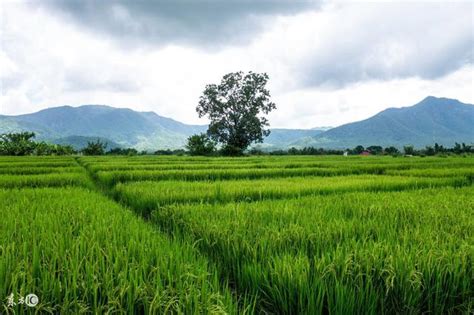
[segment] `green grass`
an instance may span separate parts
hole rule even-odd
[[[29,167],[21,166],[17,166],[13,165],[13,166],[6,168],[0,168],[0,175],[4,174],[15,175],[29,175],[40,174],[63,173],[82,173],[84,172],[83,168],[77,166],[70,166],[66,167],[58,166],[27,166]]]
[[[69,314],[78,313],[178,313],[191,314],[214,313],[237,313],[237,306],[228,289],[221,289],[216,273],[191,245],[169,241],[151,225],[144,222],[130,212],[97,193],[79,188],[0,190],[0,208],[2,212],[1,229],[0,240],[1,245],[0,266],[0,296],[5,297],[12,293],[23,296],[32,292],[39,296],[41,303],[35,308],[36,312]],[[22,311],[21,307],[17,305],[17,311]],[[10,310],[4,307],[2,313]]]
[[[191,182],[181,181],[133,182],[117,184],[113,190],[115,198],[140,210],[144,213],[167,204],[199,202],[222,203],[234,201],[253,201],[267,199],[273,200],[277,199],[355,191],[383,191],[427,188],[445,186],[459,186],[471,184],[468,180],[461,178],[427,178],[367,175],[357,175],[359,176],[333,177],[299,177],[267,179],[218,181],[195,181]]]
[[[464,176],[468,178],[474,178],[474,166],[468,167],[464,167],[454,168],[451,166],[447,167],[441,168],[414,169],[404,170],[390,170],[385,173],[389,175],[410,176],[414,176],[435,177],[449,177]]]
[[[30,187],[52,187],[75,186],[80,186],[91,187],[92,183],[86,174],[83,172],[81,173],[71,173],[49,174],[20,175],[0,174],[0,188]]]
[[[272,200],[249,203],[174,205],[153,212],[153,219],[174,234],[193,235],[199,247],[234,281],[240,290],[250,291],[259,296],[260,306],[268,311],[288,314],[301,313],[314,314],[325,312],[338,314],[367,313],[433,313],[438,314],[470,312],[474,311],[474,198],[474,189],[470,187],[457,189],[451,188],[385,193],[352,193],[276,201]]]
[[[11,310],[3,304],[10,293],[25,295],[31,291],[39,295],[41,303],[34,311],[38,313],[207,314],[226,313],[315,314],[470,314],[474,312],[474,214],[473,157],[434,157],[418,158],[316,156],[263,156],[234,158],[158,156],[108,157],[0,157],[0,313],[27,313],[29,309],[20,306]]]
[[[121,182],[151,180],[157,181],[166,180],[202,181],[217,180],[246,179],[274,178],[279,177],[310,176],[333,176],[355,174],[363,174],[380,173],[376,168],[373,172],[370,170],[360,171],[356,169],[341,169],[319,168],[288,168],[248,169],[213,169],[203,170],[169,170],[159,171],[153,170],[145,171],[141,170],[137,171],[112,171],[108,172],[100,171],[96,173],[98,180],[106,185],[111,186]]]

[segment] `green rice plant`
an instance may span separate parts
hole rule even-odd
[[[271,159],[266,156],[259,159],[239,161],[219,159],[214,160],[210,159],[204,162],[200,160],[193,161],[188,159],[178,162],[177,158],[172,160],[154,159],[139,160],[135,159],[132,164],[126,161],[111,161],[106,158],[93,162],[84,158],[80,160],[92,173],[98,173],[98,177],[109,185],[113,185],[118,182],[142,180],[187,180],[191,181],[204,180],[223,180],[237,178],[246,178],[250,179],[263,178],[313,175],[314,176],[328,176],[358,174],[394,174],[406,170],[418,170],[418,176],[423,176],[423,169],[444,168],[459,169],[459,173],[474,166],[472,159],[445,159],[437,158],[433,161],[429,159],[419,159],[415,160],[407,159],[380,158],[367,160],[356,159],[356,158],[329,160],[325,157],[306,157],[295,160],[281,159]]]
[[[73,167],[78,165],[72,157],[34,157],[30,156],[18,157],[0,157],[0,169],[14,167],[67,167]]]
[[[197,181],[193,182],[179,181],[159,181],[153,182],[149,181],[120,183],[114,187],[113,194],[116,199],[126,203],[141,211],[145,216],[152,210],[168,204],[198,202],[222,203],[236,201],[252,201],[268,199],[294,198],[303,196],[350,192],[351,191],[384,191],[427,188],[446,186],[457,186],[470,185],[469,181],[463,178],[424,178],[391,176],[357,175],[358,176],[312,177],[301,177],[245,180],[211,181]]]
[[[112,186],[121,182],[151,180],[157,181],[164,180],[202,181],[217,180],[244,179],[276,178],[281,177],[319,176],[332,176],[356,174],[362,173],[357,170],[345,169],[311,168],[292,168],[288,169],[282,168],[270,169],[236,169],[238,170],[226,169],[222,170],[218,169],[204,170],[180,170],[158,171],[118,171],[104,172],[100,171],[96,173],[99,181],[108,186]]]
[[[212,157],[143,156],[125,157],[104,156],[95,157],[0,157],[0,299],[11,293],[24,294],[33,290],[40,295],[39,313],[186,313],[365,314],[468,314],[474,312],[474,198],[473,175],[474,159],[462,157],[397,158],[374,156],[265,156],[230,158]],[[143,221],[128,210],[93,190],[97,189],[130,207],[148,220]],[[29,311],[18,305],[13,311],[21,313]],[[0,313],[12,311],[5,306]],[[161,231],[166,232],[171,239],[165,238]]]
[[[222,285],[215,270],[191,245],[167,239],[153,226],[137,218],[131,211],[121,207],[112,201],[94,192],[80,188],[38,188],[26,189],[0,190],[0,209],[2,216],[0,223],[0,296],[2,300],[1,313],[30,313],[70,314],[89,313],[97,314],[110,313],[133,314],[223,314],[253,312],[253,305],[242,299],[240,308],[226,285]],[[16,298],[34,292],[39,298],[39,303],[34,309],[19,304],[11,308],[6,305],[6,297],[13,293]]]
[[[250,169],[287,168],[310,168],[308,167],[320,168],[325,167],[325,163],[313,162],[289,163],[227,163],[223,164],[217,163],[178,163],[174,162],[171,164],[166,164],[162,163],[158,164],[100,164],[94,164],[88,167],[92,172],[101,171],[119,171],[142,170],[155,170],[159,171],[170,170],[200,170],[204,169],[208,170],[215,169]]]
[[[225,163],[221,161],[217,162],[198,163],[185,161],[178,163],[178,161],[172,161],[168,163],[88,163],[89,169],[93,171],[142,170],[188,170],[211,169],[240,169],[269,168],[273,169],[278,168],[330,168],[359,169],[366,172],[376,168],[383,170],[421,168],[430,168],[437,167],[442,168],[448,166],[452,168],[456,166],[465,167],[465,163],[460,164],[456,163],[441,163],[434,165],[432,163],[426,164],[416,163],[418,164],[398,163],[347,163],[339,162],[337,163],[325,161],[311,160],[304,161],[266,161],[266,160],[251,162],[237,162]]]
[[[264,311],[284,314],[415,313],[450,314],[467,313],[474,311],[474,188],[470,186],[465,188],[449,188],[377,193],[357,192],[338,195],[315,196],[286,200],[269,200],[247,203],[173,205],[153,211],[153,220],[173,234],[194,238],[198,247],[234,282],[238,291],[251,292],[258,295],[259,305]]]
[[[53,187],[74,186],[78,186],[91,187],[92,183],[86,174],[84,172],[80,173],[67,173],[53,174],[49,173],[45,174],[23,175],[18,175],[0,174],[0,188],[30,187]]]
[[[62,173],[80,173],[84,172],[84,169],[78,166],[58,167],[54,167],[48,166],[47,167],[41,166],[33,166],[25,167],[23,166],[19,167],[14,165],[8,168],[0,168],[0,177],[4,174],[17,175],[30,175],[39,174]]]
[[[430,177],[455,177],[464,176],[470,178],[474,177],[474,166],[470,167],[463,167],[455,168],[451,167],[437,168],[415,169],[403,170],[389,170],[384,173],[388,175],[409,176],[414,176],[421,177],[419,176]]]
[[[0,165],[0,169],[7,169],[13,167],[18,168],[23,167],[27,168],[36,167],[75,167],[77,166],[76,162],[72,159],[67,160],[69,161],[60,161],[56,162],[46,161],[38,161],[34,162],[30,161],[22,162],[13,162],[15,161],[7,162],[1,162]]]

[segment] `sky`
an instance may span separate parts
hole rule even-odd
[[[206,84],[218,83],[225,73],[240,71],[266,72],[270,77],[268,87],[278,108],[268,116],[272,128],[308,128],[338,125],[367,118],[388,107],[401,107],[413,105],[429,95],[454,98],[466,103],[474,103],[474,1],[441,2],[413,1],[338,1],[228,0],[122,1],[62,0],[24,1],[0,0],[0,115],[14,115],[33,112],[49,107],[65,105],[101,104],[157,113],[189,124],[203,124],[207,121],[198,117],[195,108]]]

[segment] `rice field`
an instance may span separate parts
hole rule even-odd
[[[429,157],[423,158],[303,156],[222,158],[162,156],[109,157],[0,157],[0,283],[1,313],[27,313],[33,310],[38,313],[209,314],[472,314],[474,310],[474,157]],[[12,293],[20,297],[34,292],[40,299],[33,309],[23,304],[7,305],[7,299]]]

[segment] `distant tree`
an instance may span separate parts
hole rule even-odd
[[[389,146],[391,147],[386,147],[384,150],[385,154],[394,155],[395,155],[399,154],[399,150],[395,147],[393,146]]]
[[[263,155],[267,154],[261,149],[263,148],[257,147],[253,147],[249,150],[249,154],[252,155]]]
[[[463,152],[461,145],[462,144],[458,144],[460,143],[455,142],[455,146],[453,147],[453,151],[454,153],[459,154]]]
[[[368,151],[372,154],[377,155],[382,154],[383,150],[384,149],[380,146],[372,145],[374,146],[370,146],[365,149]]]
[[[153,153],[156,155],[171,155],[175,154],[175,151],[168,149],[164,150],[158,150]]]
[[[288,150],[288,154],[292,155],[296,155],[300,154],[299,150],[297,148],[293,147],[292,147]]]
[[[21,132],[19,133],[9,133],[0,135],[0,155],[9,155],[18,156],[29,155],[33,154],[36,146],[36,143],[32,140],[35,136],[35,132]]]
[[[210,155],[214,153],[216,149],[215,142],[206,135],[207,134],[202,133],[202,134],[193,135],[188,138],[187,141],[186,148],[192,156],[193,155]]]
[[[180,156],[182,156],[186,154],[186,151],[182,149],[175,149],[177,150],[173,150],[173,154]]]
[[[268,124],[268,120],[263,116],[275,109],[276,105],[270,101],[270,92],[266,89],[266,85],[269,78],[267,74],[235,72],[225,75],[219,85],[213,84],[207,85],[196,109],[200,117],[207,116],[210,120],[209,127],[207,133],[212,139],[223,145],[222,152],[226,155],[241,155],[246,148],[252,143],[261,143],[265,137],[269,135],[271,131],[264,129]]]
[[[428,156],[434,156],[436,153],[435,149],[431,146],[426,146],[424,150],[423,151],[424,154]]]
[[[132,148],[113,148],[106,152],[106,155],[119,155],[134,156],[138,154],[138,152],[136,149]]]
[[[70,145],[55,145],[56,153],[58,155],[70,155],[75,154],[78,152]]]
[[[361,154],[364,150],[365,152],[365,148],[361,145],[356,146],[352,151],[355,154]]]
[[[404,147],[404,154],[407,155],[415,155],[415,150],[413,146],[409,145],[405,146]]]
[[[42,141],[35,144],[35,148],[33,154],[36,155],[40,156],[45,155],[71,155],[76,153],[76,152],[72,146],[68,145],[64,145],[45,143],[47,142]]]
[[[474,153],[474,146],[470,145],[466,145],[465,143],[462,143],[462,152],[465,153]]]
[[[98,138],[96,142],[92,142],[88,141],[88,143],[86,147],[82,149],[82,153],[85,155],[104,155],[107,145],[107,143],[104,143],[99,140]]]
[[[34,154],[39,156],[46,155],[52,155],[56,152],[55,151],[54,145],[49,144],[45,142],[39,142],[38,144],[37,142],[34,150]]]

